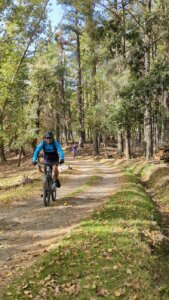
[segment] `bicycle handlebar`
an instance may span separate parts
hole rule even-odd
[[[59,163],[37,163],[36,165],[41,167],[42,166],[48,166],[59,165],[61,163],[57,162]]]

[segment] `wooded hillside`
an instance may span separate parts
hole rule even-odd
[[[148,160],[158,151],[158,147],[169,141],[169,20],[169,0],[125,0],[64,0],[57,1],[64,6],[65,14],[61,24],[53,31],[48,16],[49,0],[22,0],[18,1],[2,0],[0,7],[0,91],[0,161],[4,162],[7,151],[18,149],[22,152],[33,147],[37,137],[42,137],[44,131],[51,130],[55,133],[57,139],[65,145],[74,140],[78,141],[82,149],[86,140],[93,143],[93,155],[98,155],[100,142],[105,144],[109,141],[116,147],[118,155],[125,155],[126,159],[134,155],[144,156]]]

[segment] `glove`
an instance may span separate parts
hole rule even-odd
[[[62,164],[64,163],[64,159],[61,159],[59,163]]]
[[[36,161],[32,161],[32,163],[34,166],[38,164],[37,163]]]

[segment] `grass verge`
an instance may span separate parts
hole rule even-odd
[[[169,213],[169,166],[163,163],[156,165],[158,164],[150,163],[137,163],[132,165],[132,166],[128,168],[128,171],[135,174],[139,176],[141,180],[143,180],[147,188],[150,188],[151,190],[152,195],[154,199],[162,209],[164,211]]]
[[[37,180],[29,184],[23,185],[20,186],[16,188],[12,188],[6,191],[1,191],[0,198],[0,202],[5,203],[7,203],[16,200],[28,199],[34,195],[39,192],[42,185],[42,184],[41,180]]]
[[[34,266],[20,278],[16,279],[8,289],[4,299],[19,299],[50,300],[55,299],[61,300],[76,299],[80,300],[113,299],[124,299],[128,300],[143,299],[169,299],[169,290],[168,285],[169,275],[168,271],[169,267],[169,259],[166,254],[161,237],[160,226],[160,217],[153,204],[144,191],[142,187],[137,181],[134,176],[127,174],[123,188],[116,192],[102,209],[94,213],[91,219],[85,221],[59,244],[57,244],[55,249],[48,253],[42,258],[38,260]]]

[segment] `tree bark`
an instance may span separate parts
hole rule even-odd
[[[98,137],[98,133],[97,129],[94,128],[93,131],[93,156],[98,156],[99,154],[99,148]]]
[[[122,29],[122,54],[125,60],[126,58],[126,27],[125,12],[125,5],[126,1],[122,0],[121,2],[122,6],[122,24],[123,22]]]
[[[145,95],[145,103],[144,122],[144,131],[145,135],[144,138],[146,145],[146,160],[149,160],[153,155],[153,140],[152,123],[151,104],[151,100],[150,100],[148,95]],[[148,21],[146,19],[145,24],[144,43],[145,50],[144,54],[145,58],[145,76],[147,76],[149,74],[150,70],[150,55],[151,45],[150,47],[151,41],[151,27]],[[147,10],[150,14],[151,10],[151,0],[147,0],[146,5],[147,3]]]
[[[4,148],[4,144],[2,136],[0,134],[0,164],[5,162],[6,161]],[[0,111],[0,133],[2,133],[3,129],[3,113],[4,112]]]
[[[93,92],[92,97],[92,106],[95,107],[98,101],[97,93],[96,78],[96,72],[97,60],[95,46],[96,48],[95,42],[96,44],[95,37],[95,30],[96,32],[95,23],[93,17],[94,0],[88,0],[87,5],[88,3],[88,23],[87,21],[88,32],[90,43],[90,57],[91,67],[92,87]],[[98,134],[98,130],[97,125],[95,122],[95,120],[93,120],[93,135],[92,133],[93,139],[93,155],[95,156],[99,155],[99,149]]]
[[[122,133],[118,131],[117,136],[117,154],[121,157],[122,157],[124,149],[123,148],[123,142]]]
[[[125,133],[125,157],[126,159],[130,159],[131,157],[131,140],[130,131],[128,128]]]
[[[78,68],[77,85],[77,100],[78,104],[79,120],[80,131],[79,134],[79,147],[82,148],[84,147],[85,139],[84,122],[84,108],[82,92],[82,78],[81,61],[80,44],[80,35],[78,31],[76,32],[77,46],[77,62]]]
[[[37,116],[35,124],[36,126],[36,134],[39,135],[40,129],[40,119],[41,107],[42,99],[40,95],[38,95],[38,101],[37,102],[38,106],[37,104],[36,114],[36,118]]]
[[[105,133],[103,136],[103,142],[105,154],[105,157],[108,158],[107,145],[107,136]]]
[[[67,122],[66,109],[65,92],[65,80],[64,71],[62,71],[60,82],[60,88],[61,100],[63,111],[63,129],[64,141],[63,141],[65,146],[69,145],[68,144],[68,133]],[[64,66],[64,49],[63,42],[64,44],[62,37],[59,42],[60,46],[61,54],[60,64],[63,69]]]
[[[23,147],[21,146],[20,150],[19,155],[17,166],[20,167],[21,163],[22,154],[24,156],[25,156],[25,152]]]
[[[58,112],[56,112],[56,138],[59,142],[60,140],[60,116]]]
[[[144,137],[146,144],[146,160],[148,160],[152,157],[153,153],[153,148],[152,131],[152,125],[151,108],[150,103],[146,103],[146,105],[144,115],[144,129],[145,129],[144,133]]]

